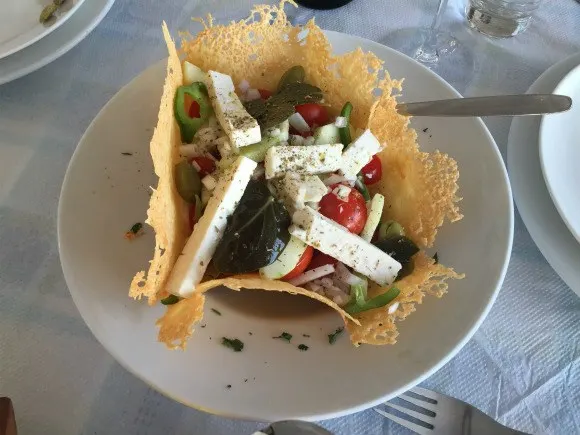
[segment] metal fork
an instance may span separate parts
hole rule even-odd
[[[386,411],[374,407],[377,413],[411,430],[420,435],[486,435],[490,434],[501,435],[527,435],[526,433],[515,430],[502,425],[476,408],[460,400],[416,386],[399,397],[396,404],[391,401],[385,403]]]

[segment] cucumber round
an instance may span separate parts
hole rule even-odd
[[[304,253],[308,246],[300,240],[291,235],[289,242],[283,251],[273,263],[267,266],[260,268],[259,273],[263,278],[272,279],[279,279],[283,277],[293,270]]]
[[[314,133],[315,144],[334,144],[341,143],[339,128],[334,124],[329,124],[317,128]]]

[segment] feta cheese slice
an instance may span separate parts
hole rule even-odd
[[[245,109],[235,92],[235,88],[232,80],[230,76],[214,71],[208,71],[208,93],[217,118],[222,128],[229,138],[232,145],[236,148],[238,148],[259,142],[261,138],[260,128],[257,122]]]
[[[342,160],[342,144],[331,144],[327,145],[314,145],[306,147],[288,146],[276,146],[272,147],[266,152],[265,163],[266,178],[269,179],[281,176],[288,172],[300,174],[319,174],[333,172],[340,168]]]
[[[328,189],[318,176],[314,175],[303,175],[287,172],[282,180],[283,195],[289,199],[295,208],[304,208],[306,202],[319,202],[328,191]]]
[[[182,252],[178,258],[170,275],[166,287],[167,291],[178,296],[187,297],[193,293],[195,287],[201,280],[220,240],[224,233],[227,223],[228,217],[232,215],[249,182],[257,163],[241,155],[226,172],[222,175],[215,188],[203,215],[195,227]]]
[[[342,156],[341,173],[350,179],[355,179],[360,170],[368,163],[374,155],[380,151],[381,147],[379,142],[369,129],[367,129],[345,150]]]
[[[378,284],[384,286],[392,284],[401,268],[401,264],[375,246],[347,230],[343,227],[314,210],[307,207],[294,212],[292,219],[293,223],[289,230],[290,234],[315,248],[349,266]]]

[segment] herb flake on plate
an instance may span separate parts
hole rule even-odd
[[[304,344],[300,344],[299,346],[298,344],[298,349],[301,351],[307,351],[309,348],[310,347]]]
[[[143,234],[142,232],[143,224],[140,222],[136,222],[138,223],[133,224],[131,228],[125,233],[124,237],[128,240],[132,240],[138,237]]]
[[[222,313],[216,309],[215,308],[211,308],[211,311],[220,316],[222,315]]]
[[[340,327],[336,329],[334,333],[328,335],[329,344],[334,344],[339,336],[341,335],[344,330],[344,327]]]
[[[222,345],[231,349],[235,352],[240,352],[244,349],[244,344],[241,340],[237,339],[231,339],[226,337],[222,337]]]
[[[290,342],[292,338],[292,335],[286,332],[283,332],[280,336],[274,337],[272,338],[276,339],[280,339],[284,340],[288,342]]]

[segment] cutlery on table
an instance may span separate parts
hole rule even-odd
[[[386,409],[373,408],[376,412],[392,421],[401,425],[420,435],[461,435],[465,434],[476,435],[528,435],[522,432],[504,426],[469,404],[454,398],[419,387],[415,387],[400,396],[396,403],[392,401],[384,403]]]
[[[508,95],[462,98],[439,100],[423,102],[398,103],[396,109],[401,115],[418,116],[434,116],[457,117],[482,116],[507,116],[536,115],[561,112],[569,110],[572,104],[572,100],[569,96],[548,94],[524,94],[520,95]]]

